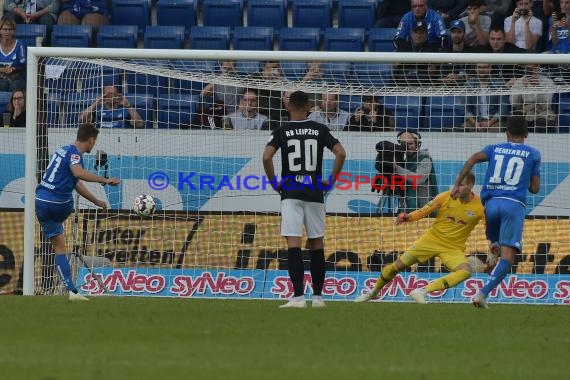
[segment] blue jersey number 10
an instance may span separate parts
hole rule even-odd
[[[493,176],[489,179],[489,183],[501,184],[503,182],[508,185],[515,186],[519,183],[523,170],[524,165],[524,161],[520,157],[514,156],[509,158],[506,164],[505,170],[503,172],[503,167],[505,159],[505,155],[498,154],[494,156],[495,162]]]

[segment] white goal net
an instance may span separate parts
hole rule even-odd
[[[30,48],[28,83],[28,129],[4,129],[1,138],[3,183],[0,205],[3,225],[9,224],[21,242],[2,242],[24,255],[24,294],[60,294],[64,289],[55,272],[51,248],[40,233],[31,202],[23,203],[23,197],[34,200],[35,183],[46,167],[50,152],[75,140],[76,127],[82,122],[94,122],[101,130],[94,152],[84,155],[85,168],[100,175],[122,179],[119,187],[87,184],[91,192],[111,205],[105,212],[81,198],[77,220],[71,215],[64,225],[67,247],[76,269],[75,280],[81,292],[88,295],[113,295],[287,299],[293,292],[288,278],[286,241],[280,236],[280,200],[264,177],[261,155],[273,129],[289,119],[286,106],[290,92],[300,90],[309,93],[313,108],[310,118],[327,124],[347,150],[343,181],[327,195],[325,249],[327,274],[323,294],[326,300],[351,300],[373,284],[382,266],[395,260],[430,226],[431,218],[396,227],[393,219],[398,212],[415,209],[439,192],[448,190],[467,157],[488,144],[505,141],[504,126],[509,115],[524,115],[532,129],[528,141],[542,152],[542,183],[540,193],[529,197],[523,247],[510,274],[491,296],[500,302],[569,303],[570,297],[569,179],[570,78],[564,56],[471,54],[467,55],[384,53],[279,52],[62,49]],[[488,246],[481,224],[469,238],[466,251],[476,272],[460,286],[429,295],[435,302],[466,302],[486,280],[481,268]],[[447,272],[436,257],[399,275],[380,293],[383,300],[405,301],[410,291]],[[152,218],[141,218],[132,211],[132,202],[139,193],[153,196],[159,208]],[[399,131],[413,131],[420,152],[393,151]],[[402,184],[397,181],[418,172],[418,154],[429,154],[432,164],[428,172]],[[334,156],[325,153],[323,175],[329,176]],[[485,165],[475,168],[477,193],[484,176]],[[312,291],[309,271],[305,275],[307,295]],[[371,189],[379,174],[385,181]],[[394,170],[392,154],[403,171]],[[24,156],[27,163],[25,187],[23,167]],[[25,219],[25,233],[16,229]]]

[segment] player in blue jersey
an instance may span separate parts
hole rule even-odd
[[[121,182],[116,178],[105,178],[86,171],[83,167],[83,161],[82,154],[91,152],[95,144],[99,131],[93,124],[83,124],[78,128],[76,140],[74,144],[64,146],[56,150],[52,156],[49,164],[36,190],[35,208],[37,218],[46,237],[50,239],[54,250],[56,267],[59,275],[66,287],[70,292],[70,300],[87,300],[79,294],[71,278],[71,271],[68,259],[64,235],[63,223],[74,210],[73,190],[76,190],[79,194],[99,207],[107,208],[107,203],[95,197],[85,186],[81,181],[94,182],[111,185],[117,185]]]
[[[486,226],[486,234],[489,241],[500,246],[500,259],[491,272],[484,286],[471,301],[476,307],[487,308],[487,296],[505,277],[510,271],[511,266],[514,262],[516,253],[520,251],[524,224],[527,190],[534,194],[538,193],[540,186],[540,170],[541,156],[538,150],[524,143],[527,136],[527,123],[524,117],[514,116],[507,121],[507,143],[489,145],[471,156],[464,165],[455,182],[451,195],[456,195],[465,175],[470,172],[473,166],[477,163],[489,161],[484,183],[481,192],[481,200],[485,206]]]

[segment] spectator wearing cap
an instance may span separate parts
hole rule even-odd
[[[464,63],[450,63],[440,65],[440,72],[442,83],[453,86],[464,84],[466,82],[468,73],[468,66]],[[467,53],[474,52],[475,48],[467,45],[464,40],[465,34],[465,24],[460,20],[454,20],[450,26],[451,46],[445,49],[445,52],[456,53]]]
[[[435,71],[436,66],[428,64],[416,63],[408,63],[406,64],[398,64],[394,66],[393,75],[393,80],[397,85],[420,86],[430,85],[433,79],[436,79],[435,75]],[[412,35],[411,44],[403,43],[399,45],[396,52],[436,52],[440,51],[440,45],[428,42],[428,25],[425,20],[416,20],[412,28]]]
[[[427,26],[427,42],[443,47],[447,45],[448,34],[443,20],[436,10],[428,9],[427,0],[412,0],[411,5],[411,11],[407,13],[402,17],[395,36],[394,42],[397,52],[400,45],[412,44],[413,30],[417,25],[417,21],[423,21]]]
[[[362,98],[362,105],[356,109],[354,113],[351,117],[347,126],[345,126],[344,131],[356,131],[371,132],[390,131],[394,130],[394,122],[389,112],[376,96],[364,95]]]
[[[491,17],[482,13],[484,10],[485,4],[484,0],[466,0],[466,9],[467,15],[460,19],[464,24],[465,39],[465,43],[470,46],[477,46],[487,44],[489,40],[489,32],[491,25]]]

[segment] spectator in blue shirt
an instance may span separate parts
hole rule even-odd
[[[16,24],[10,17],[3,17],[0,21],[0,91],[11,91],[25,88],[25,66],[26,62],[25,49],[21,42],[14,38],[16,28]]]
[[[427,42],[439,44],[442,48],[446,46],[448,33],[442,17],[435,10],[427,8],[427,0],[412,0],[411,5],[412,10],[403,16],[398,27],[395,37],[395,45],[397,50],[400,45],[407,43],[410,44],[412,37],[412,30],[417,21],[422,20],[427,24],[428,33]]]
[[[570,0],[560,0],[560,12],[553,12],[549,20],[549,25],[550,29],[549,33],[550,39],[552,45],[551,50],[556,53],[570,53],[569,28],[570,4]]]
[[[132,105],[127,98],[122,95],[115,86],[110,85],[103,88],[103,96],[99,98],[83,111],[80,115],[80,123],[96,123],[99,128],[144,128],[144,122],[137,110]]]

